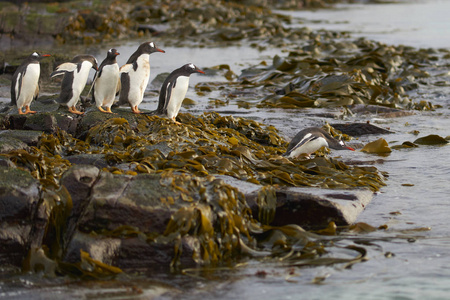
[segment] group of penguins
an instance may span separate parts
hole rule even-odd
[[[150,70],[149,55],[156,52],[166,53],[161,49],[157,48],[153,42],[145,42],[139,46],[135,52],[131,55],[126,64],[119,68],[116,58],[120,53],[115,49],[109,49],[106,57],[99,66],[95,57],[91,55],[77,55],[69,62],[64,63],[56,67],[55,71],[50,74],[51,78],[62,75],[61,90],[58,102],[67,106],[70,112],[76,114],[84,114],[76,107],[88,79],[90,68],[96,70],[92,87],[93,100],[100,111],[107,113],[112,113],[111,108],[118,93],[119,95],[118,105],[124,105],[129,104],[133,113],[141,113],[138,107],[142,101],[150,76]],[[11,105],[16,105],[20,114],[37,113],[30,109],[31,102],[37,98],[39,92],[40,60],[51,55],[47,54],[41,54],[34,52],[21,64],[14,74],[11,85]],[[194,73],[205,73],[192,63],[188,63],[173,71],[165,80],[161,88],[158,106],[152,114],[167,116],[174,121],[179,111],[189,86],[189,76]]]
[[[110,49],[98,68],[97,60],[91,55],[77,55],[70,61],[57,66],[51,77],[63,75],[61,86],[61,92],[58,101],[68,107],[70,112],[76,114],[83,114],[76,106],[85,87],[91,67],[96,70],[92,86],[94,103],[101,112],[112,113],[111,108],[117,94],[119,93],[118,105],[124,105],[129,104],[133,113],[140,114],[138,107],[142,100],[149,80],[150,72],[149,55],[156,52],[166,53],[165,51],[157,48],[153,42],[145,42],[131,55],[126,64],[119,68],[116,58],[119,54],[116,49]],[[51,55],[45,54],[41,55],[35,52],[28,57],[14,73],[11,88],[11,105],[16,105],[20,114],[36,113],[30,109],[31,102],[37,98],[39,90],[40,60]],[[176,118],[188,89],[190,75],[194,73],[205,73],[190,62],[175,70],[165,79],[160,92],[159,101],[157,109],[149,114],[165,116],[177,123]],[[291,158],[304,155],[308,156],[324,146],[338,150],[355,150],[347,146],[340,140],[334,138],[321,128],[312,127],[301,130],[291,141],[284,156]]]

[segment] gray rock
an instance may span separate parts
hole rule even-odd
[[[253,217],[263,223],[268,223],[274,226],[281,226],[291,224],[296,224],[306,229],[324,228],[332,221],[339,225],[348,225],[354,223],[357,217],[371,201],[373,197],[373,192],[367,189],[347,190],[335,190],[312,188],[284,187],[278,188],[263,188],[256,184],[245,182],[229,176],[220,175],[215,177],[221,178],[226,183],[239,189],[245,196],[248,204],[252,210]]]
[[[28,145],[20,140],[12,137],[6,136],[2,136],[0,142],[0,153],[8,153],[14,150],[28,150]]]
[[[27,254],[31,242],[30,237],[34,223],[34,217],[40,198],[40,188],[39,181],[32,177],[28,172],[13,168],[0,166],[0,264],[6,264],[21,265],[23,260]]]
[[[330,222],[334,222],[338,225],[348,225],[354,223],[357,217],[371,201],[373,197],[373,192],[367,189],[351,190],[330,190],[307,188],[286,187],[275,190],[276,203],[272,205],[268,205],[264,206],[258,205],[258,197],[264,197],[259,192],[248,195],[246,198],[252,210],[254,218],[264,222],[269,221],[269,224],[275,226],[281,226],[289,224],[296,224],[306,229],[317,229],[326,227]],[[266,220],[260,220],[263,216]]]
[[[11,138],[19,140],[29,146],[37,146],[39,140],[43,133],[42,131],[24,130],[2,130],[4,131],[0,131],[0,137],[3,141],[4,138]]]

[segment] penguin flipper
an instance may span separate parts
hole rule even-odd
[[[50,76],[51,78],[65,74],[67,72],[72,72],[77,69],[77,64],[72,63],[68,62],[69,63],[64,63],[58,66],[57,67],[55,71],[50,74]]]
[[[120,75],[116,86],[116,91],[115,95],[118,96],[120,92],[121,88],[121,84]]]
[[[16,91],[14,81],[13,82],[11,88],[11,99],[10,106],[16,106],[17,104]]]
[[[122,73],[126,73],[130,72],[133,68],[133,64],[127,64],[123,65],[122,67],[120,67],[119,71],[120,75]]]
[[[19,96],[22,82],[21,78],[22,78],[20,73],[16,73],[13,77],[11,87],[11,99],[10,106],[16,106],[17,104],[17,99]]]
[[[39,85],[37,85],[36,88],[34,95],[33,100],[36,100],[38,98],[39,92]]]

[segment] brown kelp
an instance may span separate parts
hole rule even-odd
[[[269,225],[274,208],[274,191],[280,186],[313,186],[327,188],[366,188],[375,191],[384,185],[383,177],[375,167],[350,166],[336,159],[319,155],[309,160],[289,160],[282,156],[287,145],[275,128],[250,120],[211,113],[195,116],[185,113],[178,116],[181,125],[157,116],[133,115],[134,121],[112,116],[90,127],[83,139],[77,139],[61,129],[52,134],[43,134],[36,146],[31,146],[29,150],[15,150],[3,155],[18,168],[26,170],[40,182],[45,200],[39,203],[43,210],[38,238],[32,245],[27,263],[30,270],[44,269],[47,274],[69,274],[90,278],[108,277],[121,272],[116,267],[133,270],[138,262],[125,257],[138,257],[138,261],[149,266],[155,265],[152,254],[159,249],[169,255],[172,268],[194,264],[211,266],[232,263],[243,257],[290,256],[295,252],[295,260],[318,258],[327,251],[328,243],[322,241],[296,225],[277,227],[262,224],[254,219],[243,193],[214,176],[223,175],[261,185],[259,201],[261,221]],[[105,241],[115,249],[102,255],[85,252],[90,246]],[[87,169],[81,165],[74,169],[78,161],[87,158],[103,161],[100,171],[92,166]],[[80,253],[79,244],[87,247]],[[347,261],[360,260],[359,255]],[[334,263],[328,258],[325,263]],[[57,262],[56,266],[48,260]]]

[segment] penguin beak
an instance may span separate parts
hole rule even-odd
[[[351,147],[347,146],[346,147],[346,148],[352,151],[355,151],[355,149]]]
[[[155,50],[159,52],[165,53],[165,51],[161,49],[157,48]]]
[[[196,68],[196,70],[195,71],[199,73],[205,74],[205,72],[200,69]]]
[[[119,52],[115,52],[116,57],[117,55],[121,55],[120,54]]]
[[[45,57],[49,57],[52,55],[48,54],[43,54],[40,56]]]

